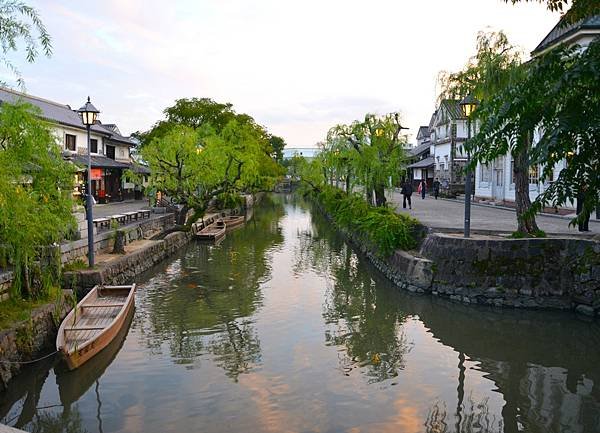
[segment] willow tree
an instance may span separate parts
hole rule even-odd
[[[168,196],[175,202],[182,205],[177,222],[180,226],[189,225],[203,215],[212,200],[225,193],[236,194],[271,189],[280,173],[280,167],[270,156],[270,145],[263,132],[257,125],[245,118],[240,121],[235,118],[218,132],[209,124],[205,124],[197,129],[183,125],[173,125],[159,137],[155,137],[141,148],[141,155],[151,169],[150,185]],[[188,218],[189,210],[194,210],[192,217]]]
[[[497,33],[479,33],[477,40],[477,52],[460,72],[452,73],[441,73],[442,90],[439,98],[461,99],[468,95],[474,96],[484,104],[521,80],[525,72],[526,66],[522,64],[522,54],[508,40],[503,32]],[[465,146],[471,153],[473,164],[479,162],[487,165],[500,155],[512,154],[514,160],[515,200],[519,232],[534,234],[539,232],[534,213],[529,211],[532,205],[529,192],[530,153],[535,125],[523,120],[512,132],[513,135],[505,137],[501,152],[490,152],[489,143],[485,140],[473,140]],[[488,122],[496,115],[488,110],[478,110],[472,115],[476,125]]]
[[[539,138],[530,152],[530,163],[542,165],[541,182],[551,181],[548,186],[536,199],[531,212],[540,210],[547,205],[559,206],[567,204],[576,197],[583,200],[583,210],[578,218],[583,218],[600,204],[598,194],[600,190],[600,85],[598,79],[600,68],[600,38],[596,38],[585,50],[578,46],[556,48],[534,59],[523,66],[523,73],[501,91],[482,103],[479,112],[483,120],[479,134],[475,137],[474,145],[481,160],[490,160],[509,151],[520,153],[530,141],[517,139],[530,134],[535,128],[539,133]],[[554,176],[556,166],[561,167],[558,177]]]
[[[71,212],[73,204],[72,197],[75,170],[72,164],[64,161],[61,155],[61,150],[48,124],[39,118],[39,112],[29,105],[3,103],[0,109],[0,188],[0,256],[4,256],[4,260],[13,266],[15,271],[14,294],[29,297],[36,297],[45,295],[41,281],[40,268],[32,266],[42,258],[44,247],[60,241],[73,226],[74,222]]]
[[[400,167],[405,158],[404,149],[406,142],[406,137],[401,134],[402,128],[399,113],[391,113],[382,116],[367,114],[363,121],[355,121],[348,125],[338,125],[330,129],[327,136],[327,143],[333,143],[340,151],[339,162],[345,165],[348,164],[352,167],[352,171],[364,188],[367,201],[372,204],[374,193],[376,206],[383,206],[386,202],[385,191],[386,185],[397,180],[401,173]]]
[[[10,57],[11,53],[23,48],[25,52],[26,60],[31,63],[39,56],[40,49],[45,56],[49,57],[52,53],[52,48],[51,39],[36,9],[20,1],[8,0],[0,0],[0,45],[1,49],[0,62],[3,66],[16,76],[18,84],[22,86],[24,85],[20,72],[13,62]]]

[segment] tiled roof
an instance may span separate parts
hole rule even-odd
[[[407,166],[407,168],[428,168],[434,165],[434,157],[431,156]]]
[[[409,155],[412,156],[417,156],[429,150],[430,146],[430,142],[425,142],[427,143],[422,143],[422,144],[411,149],[410,148]]]
[[[448,99],[443,99],[440,105],[440,108],[444,108],[452,120],[464,119],[464,117],[460,105],[460,101]]]
[[[429,126],[420,126],[417,135],[417,139],[419,139],[423,137],[430,137]]]
[[[143,174],[150,174],[151,172],[149,168],[146,166],[135,162],[131,165],[133,172]]]
[[[91,166],[94,168],[120,168],[125,169],[131,167],[131,164],[117,161],[107,157],[103,156],[99,156],[91,155]],[[72,156],[71,161],[78,165],[87,166],[88,160],[88,155],[83,155],[77,154]]]
[[[568,37],[582,30],[596,30],[600,29],[600,15],[595,15],[582,20],[576,23],[562,26],[562,21],[559,21],[540,43],[532,52],[532,54],[538,53],[550,47],[559,43]]]
[[[86,129],[81,120],[80,116],[67,105],[61,104],[12,90],[4,87],[0,87],[0,104],[3,102],[15,103],[19,101],[25,102],[37,107],[41,110],[41,117],[49,121],[80,129]],[[101,134],[110,135],[109,131],[97,125],[92,125],[92,130]]]

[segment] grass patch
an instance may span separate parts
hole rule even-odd
[[[417,220],[405,214],[399,214],[389,207],[378,207],[370,206],[359,194],[347,194],[336,188],[327,186],[318,194],[318,198],[328,214],[332,216],[338,226],[352,232],[364,236],[368,242],[374,246],[382,256],[388,256],[397,249],[408,250],[416,247],[418,242],[415,237],[415,232],[419,224]]]
[[[519,231],[516,231],[512,233],[509,237],[513,239],[535,238],[546,238],[547,236],[546,232],[542,230],[538,230],[532,234],[527,233]]]
[[[66,272],[76,271],[83,270],[88,268],[88,264],[82,259],[78,259],[74,261],[69,263],[68,263],[63,266],[63,271]]]
[[[61,297],[61,288],[55,287],[50,290],[48,296],[44,298],[32,300],[18,299],[9,299],[0,303],[0,331],[9,328],[18,322],[24,321],[29,319],[33,310],[50,302],[56,301],[60,295]]]

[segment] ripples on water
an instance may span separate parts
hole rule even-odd
[[[497,311],[400,293],[342,241],[319,215],[312,214],[306,204],[290,196],[273,196],[256,209],[254,219],[217,246],[194,244],[141,278],[131,328],[101,354],[75,372],[66,373],[50,361],[26,370],[0,398],[0,415],[5,423],[36,432],[189,432],[509,432],[600,432],[600,328],[597,322],[583,322],[568,314],[549,312]]]

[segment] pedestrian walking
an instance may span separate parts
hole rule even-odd
[[[439,195],[440,189],[440,183],[437,177],[434,181],[433,184],[433,190],[435,199],[437,200]]]
[[[413,191],[412,185],[411,185],[409,181],[404,181],[401,188],[401,193],[403,196],[403,208],[406,209],[407,201],[410,209],[412,209],[411,198]]]
[[[421,180],[418,187],[418,191],[421,195],[423,200],[425,197],[427,189],[427,185],[425,180]]]
[[[584,215],[578,219],[578,231],[585,232],[589,231],[589,227],[590,213],[592,212],[584,210],[584,203],[586,196],[587,188],[584,184],[580,190],[579,194],[577,196],[577,214],[579,217],[582,212]]]

